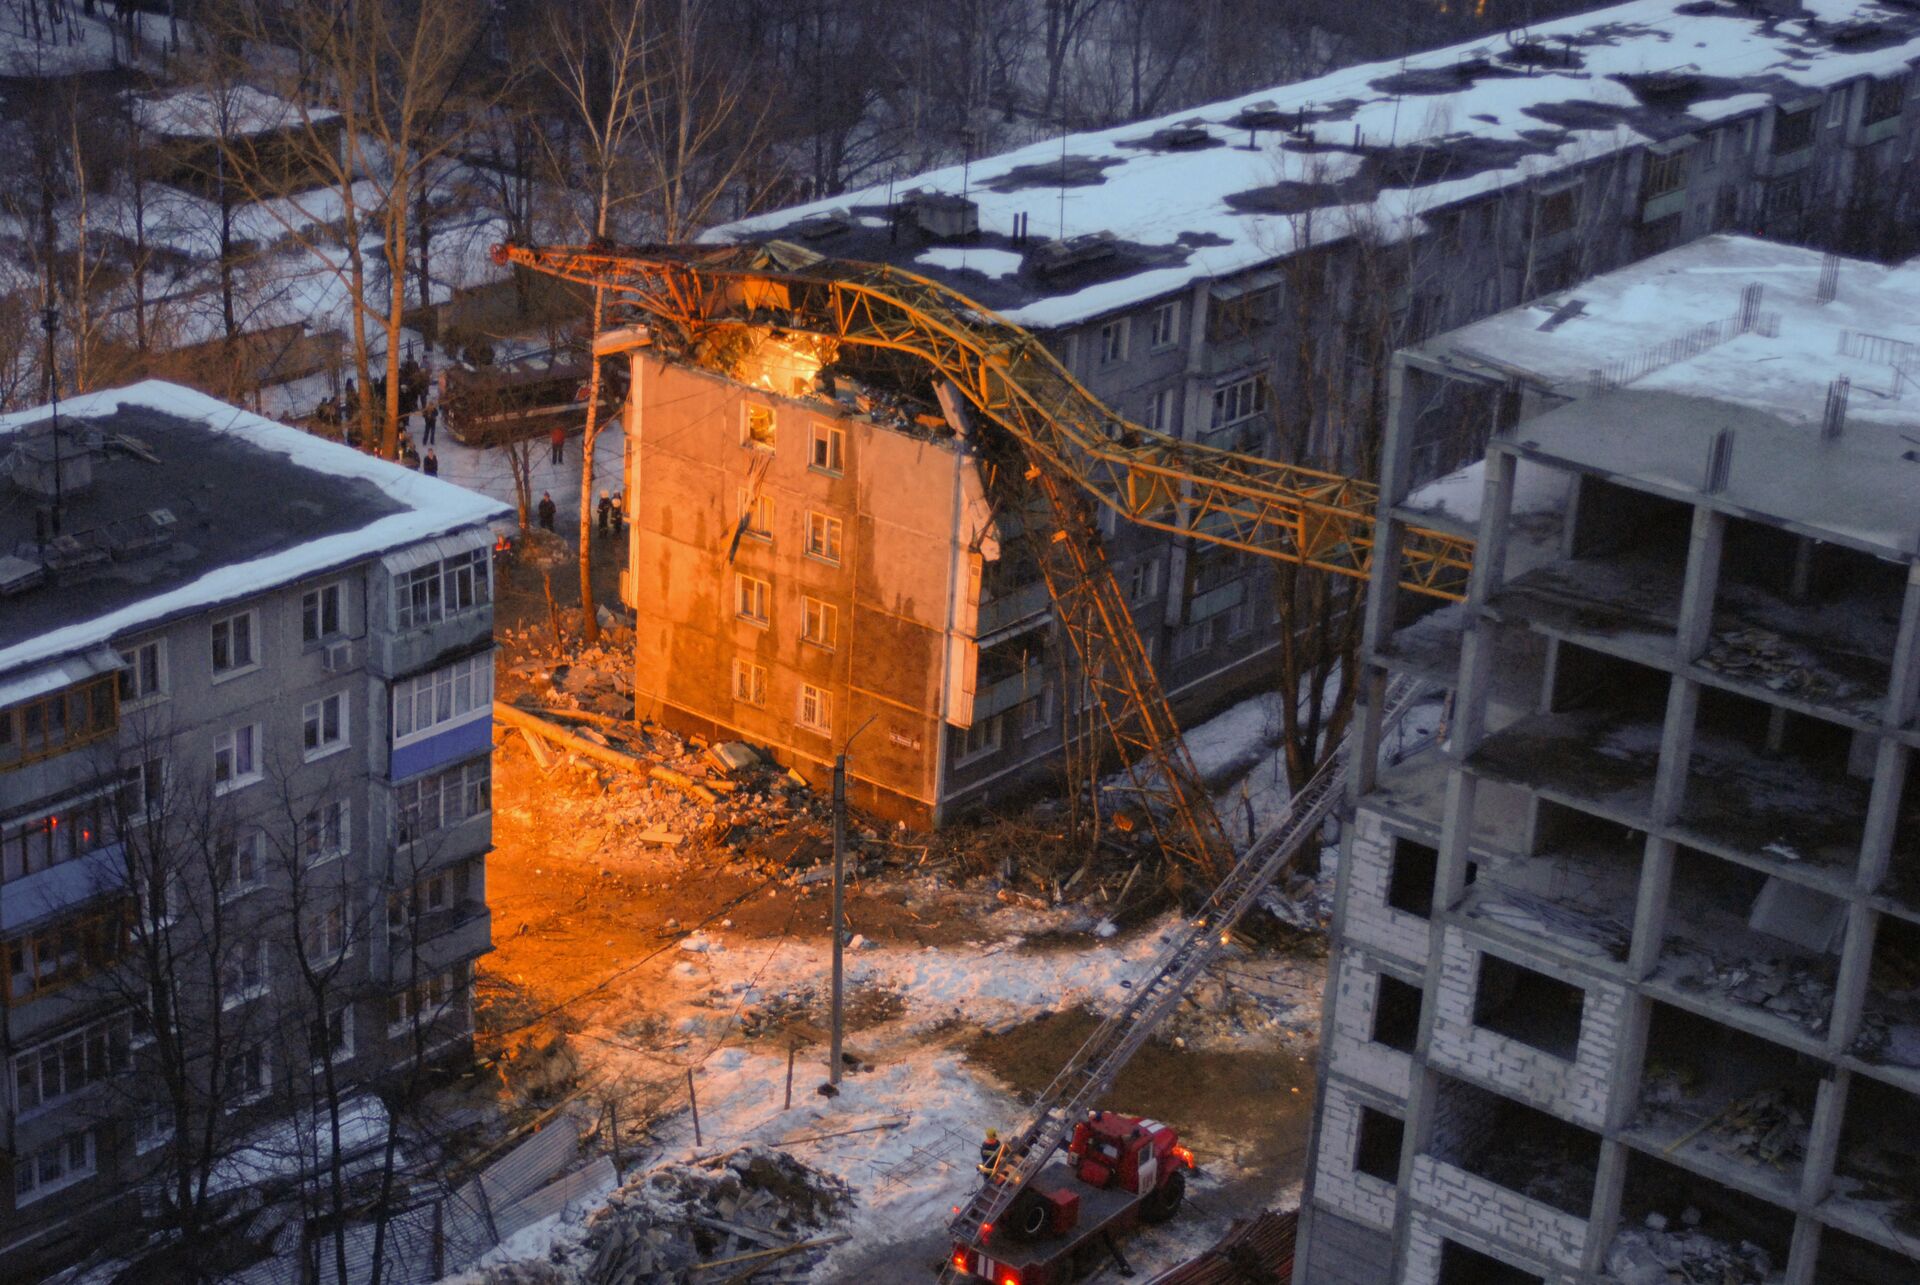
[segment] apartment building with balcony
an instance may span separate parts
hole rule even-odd
[[[1361,714],[1354,818],[1342,845],[1300,1262],[1313,1285],[1630,1281],[1682,1278],[1842,1285],[1916,1279],[1920,1258],[1904,1228],[1920,1209],[1914,1127],[1920,1116],[1920,773],[1920,451],[1920,263],[1893,268],[1745,238],[1713,236],[1435,338],[1399,354],[1365,661],[1368,710],[1393,674],[1412,674],[1451,694],[1442,748],[1397,761],[1376,717]],[[1425,408],[1461,384],[1503,390],[1485,461],[1422,486],[1410,470]],[[1468,600],[1436,610],[1396,592],[1395,541],[1409,523],[1478,539]]]
[[[1370,476],[1388,394],[1387,359],[1395,349],[1717,231],[1819,241],[1871,224],[1896,231],[1914,214],[1920,137],[1920,13],[1894,0],[1812,0],[1805,4],[1635,0],[1504,36],[1342,71],[1151,121],[1080,134],[724,226],[709,235],[721,241],[786,241],[833,258],[887,263],[935,279],[1037,335],[1089,390],[1131,420],[1190,440]],[[1103,520],[1109,554],[1131,598],[1135,622],[1182,717],[1201,715],[1272,677],[1280,650],[1281,590],[1271,564]],[[1049,607],[1012,522],[1001,523],[1007,555],[982,566],[975,691],[970,721],[946,706],[939,795],[944,812],[993,795],[1059,759],[1058,663],[1045,653]],[[1485,417],[1460,413],[1422,417],[1408,465],[1416,478],[1436,478],[1485,449]],[[743,453],[718,487],[730,497],[748,473]]]
[[[170,385],[151,381],[0,419],[0,1057],[7,1067],[0,1148],[0,1275],[27,1275],[101,1232],[124,1232],[163,1199],[176,1148],[242,1137],[266,1117],[312,1105],[320,1082],[367,1089],[470,1048],[469,967],[491,947],[484,867],[490,839],[492,523],[506,513],[496,502]]]

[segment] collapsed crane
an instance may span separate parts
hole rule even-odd
[[[1125,421],[1074,379],[1039,339],[942,284],[896,267],[830,260],[787,242],[761,245],[611,248],[496,246],[495,260],[622,294],[677,336],[691,354],[729,328],[756,327],[889,351],[924,363],[1018,445],[1026,460],[1024,480],[1052,522],[1039,559],[1057,621],[1163,852],[1205,877],[1213,892],[1121,1010],[1106,1020],[1064,1067],[1009,1146],[1007,1165],[958,1212],[951,1229],[962,1248],[983,1248],[997,1218],[1025,1191],[1073,1126],[1205,966],[1226,935],[1297,853],[1339,800],[1347,766],[1343,746],[1297,794],[1286,818],[1231,865],[1231,846],[1186,747],[1092,520],[1097,504],[1134,523],[1191,539],[1361,579],[1371,574],[1377,489],[1361,479],[1188,442]],[[1403,589],[1449,601],[1463,597],[1473,542],[1417,526],[1405,530],[1399,551]],[[1386,718],[1396,718],[1417,695],[1403,683],[1388,692]]]

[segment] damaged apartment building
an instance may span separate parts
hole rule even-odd
[[[290,1114],[311,1120],[328,1099],[363,1102],[471,1049],[470,965],[491,947],[484,864],[491,840],[492,523],[509,512],[491,500],[165,383],[150,381],[0,418],[0,1064],[0,1274],[17,1280],[133,1233],[175,1193],[178,1173],[208,1173],[212,1212],[270,1197],[281,1166],[251,1141]]]
[[[1372,718],[1340,866],[1302,1260],[1314,1285],[1716,1281],[1865,1285],[1920,1276],[1920,884],[1920,261],[1893,268],[1747,238],[1714,235],[1403,350],[1383,482],[1382,548],[1410,523],[1478,539],[1468,599],[1424,614],[1396,590],[1393,560],[1376,567],[1367,628],[1369,687],[1406,673],[1453,694],[1442,749],[1400,758]],[[1410,471],[1424,413],[1462,384],[1504,390],[1485,460],[1422,486]]]
[[[1717,230],[1795,239],[1904,213],[1914,171],[1920,14],[1896,3],[1819,0],[1784,15],[1756,2],[1640,0],[1502,37],[1332,74],[1159,120],[1083,134],[729,225],[708,235],[721,242],[786,242],[834,259],[883,263],[935,280],[1037,336],[1086,387],[1126,419],[1192,441],[1342,472],[1372,473],[1388,354],[1401,345]],[[642,713],[697,731],[747,738],[818,781],[849,737],[885,708],[849,755],[857,797],[884,812],[925,821],[948,816],[1057,761],[1067,714],[1044,588],[1006,512],[983,539],[975,444],[958,441],[930,382],[862,381],[825,354],[824,380],[769,377],[787,358],[753,359],[748,375],[658,352],[636,356],[627,494],[637,498],[626,600],[642,617],[636,675]],[[1139,630],[1180,716],[1191,719],[1272,678],[1281,647],[1276,569],[1264,559],[1188,544],[1102,516],[1103,533]],[[1412,468],[1431,478],[1479,454],[1480,424],[1423,422]]]

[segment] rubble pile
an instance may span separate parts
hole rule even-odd
[[[1605,1266],[1611,1278],[1621,1285],[1669,1285],[1674,1281],[1705,1285],[1761,1285],[1772,1272],[1772,1260],[1765,1249],[1746,1240],[1733,1245],[1699,1232],[1700,1211],[1690,1206],[1683,1211],[1675,1228],[1664,1214],[1650,1212],[1643,1227],[1626,1228],[1617,1234],[1608,1250]]]
[[[1808,698],[1853,696],[1856,686],[1822,672],[1815,654],[1771,631],[1756,627],[1717,632],[1700,663],[1716,672],[1761,683],[1773,691],[1791,693]]]
[[[1797,1023],[1816,1035],[1824,1032],[1829,1022],[1834,992],[1832,962],[1787,957],[1722,959],[1700,950],[1687,952],[1691,966],[1678,980],[1688,989],[1715,992],[1734,1001],[1759,1008]]]
[[[590,1220],[585,1247],[593,1256],[583,1278],[590,1285],[672,1285],[743,1278],[749,1267],[759,1266],[755,1282],[801,1281],[839,1237],[821,1234],[853,1198],[844,1181],[812,1169],[784,1153],[756,1145],[736,1153],[718,1164],[668,1165],[616,1190]]]

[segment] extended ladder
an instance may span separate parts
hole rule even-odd
[[[1076,1121],[1081,1120],[1229,938],[1230,931],[1255,904],[1259,895],[1289,864],[1339,802],[1346,783],[1348,748],[1345,742],[1292,798],[1285,818],[1254,841],[1188,925],[1160,955],[1148,975],[1122,1007],[1104,1021],[1069,1060],[1035,1102],[1030,1123],[1010,1141],[994,1181],[985,1182],[949,1225],[954,1240],[980,1250],[992,1225],[1047,1163]],[[1389,686],[1382,727],[1393,725],[1424,693],[1419,681],[1402,675]]]

